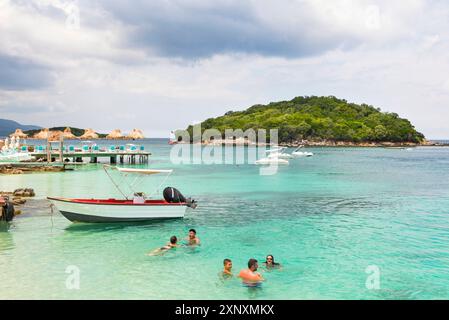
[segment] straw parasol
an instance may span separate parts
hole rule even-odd
[[[65,132],[58,130],[54,130],[56,131],[50,131],[48,137],[49,140],[54,141],[59,141],[62,135],[63,137],[64,133]]]
[[[64,129],[63,134],[64,139],[77,139],[77,138],[71,131],[70,127],[68,127]]]
[[[114,130],[109,134],[108,134],[106,138],[109,139],[119,139],[123,138],[123,136],[120,129],[116,129]]]
[[[4,145],[4,141],[2,140],[0,140],[0,150]]]
[[[98,139],[99,137],[97,133],[96,132],[89,128],[90,129],[86,129],[84,133],[80,138],[81,139]]]
[[[48,128],[44,128],[46,129],[43,129],[39,132],[34,135],[33,138],[36,139],[46,139],[48,138],[50,134],[50,130]]]
[[[133,129],[131,133],[128,136],[128,138],[135,140],[138,139],[144,139],[144,136],[142,130],[138,129]]]
[[[21,129],[16,129],[14,133],[10,135],[11,139],[12,137],[19,138],[23,139],[28,137],[28,135],[24,133]]]

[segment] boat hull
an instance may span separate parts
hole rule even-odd
[[[274,158],[264,158],[259,160],[258,160],[254,163],[257,165],[288,165],[289,163],[289,161],[284,159]]]
[[[134,204],[130,203],[126,204],[116,203],[112,204],[104,203],[84,202],[72,199],[54,198],[48,198],[61,213],[64,217],[73,222],[105,223],[118,222],[134,222],[165,219],[183,218],[185,214],[187,206],[183,203],[164,203],[142,204]]]
[[[295,157],[312,157],[313,155],[313,153],[309,152],[294,152],[291,154]]]

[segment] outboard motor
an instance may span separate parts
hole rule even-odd
[[[9,222],[13,220],[15,212],[14,205],[10,202],[8,198],[5,197],[5,198],[0,197],[0,221],[4,221]]]
[[[173,187],[166,187],[163,191],[163,195],[165,200],[169,203],[186,203],[187,206],[193,208],[191,209],[195,209],[197,205],[193,199],[189,198],[185,198],[179,190]]]

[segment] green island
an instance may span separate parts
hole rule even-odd
[[[380,109],[367,104],[360,104],[350,103],[343,99],[339,99],[333,96],[300,96],[288,101],[273,102],[266,105],[255,105],[243,111],[230,111],[219,117],[207,119],[201,123],[203,131],[207,129],[216,129],[224,134],[226,129],[240,129],[244,130],[251,129],[278,129],[279,142],[285,144],[293,144],[306,141],[311,144],[324,145],[346,144],[350,145],[383,143],[400,144],[422,144],[426,143],[424,135],[416,130],[409,120],[401,118],[396,113],[382,112]],[[187,129],[193,138],[193,129],[190,125]]]

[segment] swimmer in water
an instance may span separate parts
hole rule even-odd
[[[164,253],[169,250],[180,246],[177,243],[177,238],[176,236],[172,236],[170,239],[170,241],[167,245],[160,248],[156,249],[147,255],[155,256],[153,255],[158,255]]]
[[[250,286],[256,286],[265,280],[261,275],[261,274],[257,272],[258,266],[258,261],[255,259],[249,259],[248,264],[248,269],[244,269],[240,271],[239,276],[244,284]]]
[[[232,261],[229,259],[224,259],[223,263],[224,267],[223,271],[219,273],[220,278],[224,279],[228,279],[233,277],[232,270]]]
[[[274,256],[272,255],[267,255],[266,260],[263,264],[266,269],[274,269],[281,268],[281,264],[276,262],[275,263]]]
[[[195,229],[191,229],[190,228],[188,237],[186,239],[188,245],[191,246],[200,245],[200,240],[196,235],[196,231]]]

